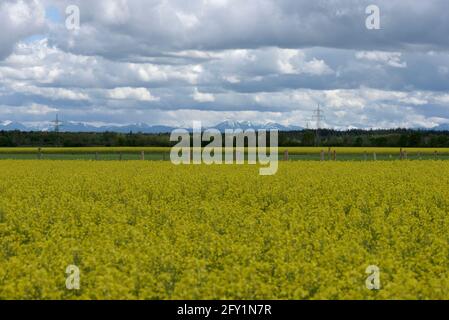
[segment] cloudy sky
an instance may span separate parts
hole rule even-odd
[[[325,111],[325,126],[339,128],[432,127],[449,121],[449,0],[379,0],[188,0],[0,0],[0,122],[8,120],[32,123],[50,121],[58,113],[65,120],[95,123],[124,124],[142,122],[150,124],[186,125],[198,119],[209,125],[227,119],[260,122],[272,121],[287,125],[314,126],[311,120],[314,108],[320,103]],[[80,28],[76,30],[66,27],[66,7],[76,5],[80,10]],[[372,3],[380,8],[380,29],[368,29],[366,9]]]

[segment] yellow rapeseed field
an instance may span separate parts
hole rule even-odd
[[[53,161],[7,161],[0,161],[0,299],[338,299],[449,299],[449,162],[437,161],[345,162],[303,162],[281,163],[277,175],[260,177],[256,166],[221,165],[175,166],[168,162],[132,161],[127,162]],[[371,264],[380,268],[381,290],[368,290],[365,285],[366,269]],[[79,266],[80,273],[80,290],[66,289],[67,265]]]

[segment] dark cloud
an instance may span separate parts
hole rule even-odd
[[[447,34],[449,22],[444,13],[449,11],[449,2],[442,0],[416,1],[411,5],[410,0],[320,0],[316,1],[302,0],[259,0],[237,1],[232,0],[154,1],[139,0],[57,1],[46,0],[62,9],[68,4],[78,4],[81,10],[82,22],[81,30],[77,34],[71,33],[62,26],[54,30],[51,39],[64,49],[80,54],[102,55],[114,59],[126,56],[153,56],[168,51],[191,50],[220,50],[242,48],[252,49],[269,46],[287,48],[323,47],[362,50],[446,50],[449,45]],[[366,7],[373,3],[379,6],[381,14],[381,30],[369,30],[365,27]]]

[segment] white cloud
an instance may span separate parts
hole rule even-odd
[[[198,91],[198,88],[194,88],[194,93],[191,95],[194,100],[201,103],[212,102],[216,101],[215,100],[215,98],[213,94],[207,93],[202,93]]]
[[[100,10],[98,12],[98,16],[105,24],[110,25],[122,25],[128,22],[129,24],[131,17],[130,12],[127,0],[108,0],[107,2],[99,1]]]
[[[36,95],[48,98],[52,100],[72,100],[76,101],[85,100],[89,100],[89,95],[78,90],[73,90],[62,88],[43,87],[39,87],[31,85],[26,85],[22,83],[12,83],[10,87],[14,92],[28,94]]]
[[[224,76],[223,79],[228,82],[232,84],[237,84],[241,82],[241,81],[238,76],[232,75],[228,76]]]
[[[398,100],[401,102],[407,105],[417,105],[417,106],[421,105],[425,105],[429,103],[429,101],[425,99],[420,99],[419,97],[415,97],[411,96],[413,97],[408,97]]]
[[[371,61],[386,64],[392,67],[399,68],[406,68],[408,63],[401,61],[402,53],[398,52],[394,52],[372,51],[360,51],[355,54],[357,59]]]
[[[434,97],[435,104],[436,103],[446,105],[448,105],[449,103],[449,94],[447,93],[443,94],[439,94]]]
[[[298,68],[292,60],[295,59],[299,59],[303,60],[304,58],[304,54],[303,52],[299,50],[289,49],[278,49],[278,60],[279,70],[281,73],[288,74],[293,74],[298,73],[300,72]]]
[[[40,1],[36,0],[31,0],[27,1],[21,0],[1,0],[0,5],[0,61],[9,55],[17,42],[27,37],[43,31],[46,27],[44,7]]]
[[[314,58],[310,61],[304,63],[303,69],[304,73],[315,75],[322,75],[329,74],[333,73],[333,70],[322,60],[318,60]]]
[[[54,108],[44,105],[37,104],[33,104],[28,107],[26,107],[22,110],[24,110],[24,113],[26,113],[34,115],[45,115],[49,113],[56,112],[59,110],[55,108]]]
[[[196,15],[192,14],[188,14],[181,12],[177,12],[176,15],[181,22],[184,27],[189,29],[192,28],[193,28],[199,24],[199,21]]]
[[[280,73],[285,74],[307,74],[319,76],[320,75],[330,74],[334,72],[325,62],[325,61],[314,58],[311,60],[307,61],[305,53],[301,50],[287,49],[276,49],[278,57],[277,63],[278,63]]]
[[[107,97],[111,99],[122,100],[128,100],[147,101],[145,102],[153,101],[157,101],[160,99],[157,97],[152,96],[149,90],[145,88],[138,88],[124,87],[120,87],[122,88],[117,88],[109,90],[108,89],[107,96]]]
[[[0,114],[7,115],[11,115],[18,116],[16,115],[35,116],[44,116],[50,113],[57,112],[58,110],[57,108],[49,107],[50,106],[35,103],[31,103],[31,104],[24,106],[9,106],[5,105],[1,106],[0,104]]]

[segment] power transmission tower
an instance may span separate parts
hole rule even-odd
[[[56,134],[56,143],[58,147],[60,144],[60,129],[63,125],[63,122],[59,120],[59,116],[60,115],[56,114],[56,119],[53,121],[52,121],[54,125],[54,131]]]
[[[321,108],[320,104],[318,104],[317,108],[314,112],[312,118],[312,119],[316,121],[316,146],[319,146],[320,142],[319,130],[321,129],[321,122],[325,120],[324,113],[322,109]]]
[[[54,125],[54,130],[57,134],[58,133],[60,132],[60,128],[64,125],[62,125],[62,121],[59,120],[59,117],[57,113],[56,115],[56,119],[53,121],[52,121]]]

